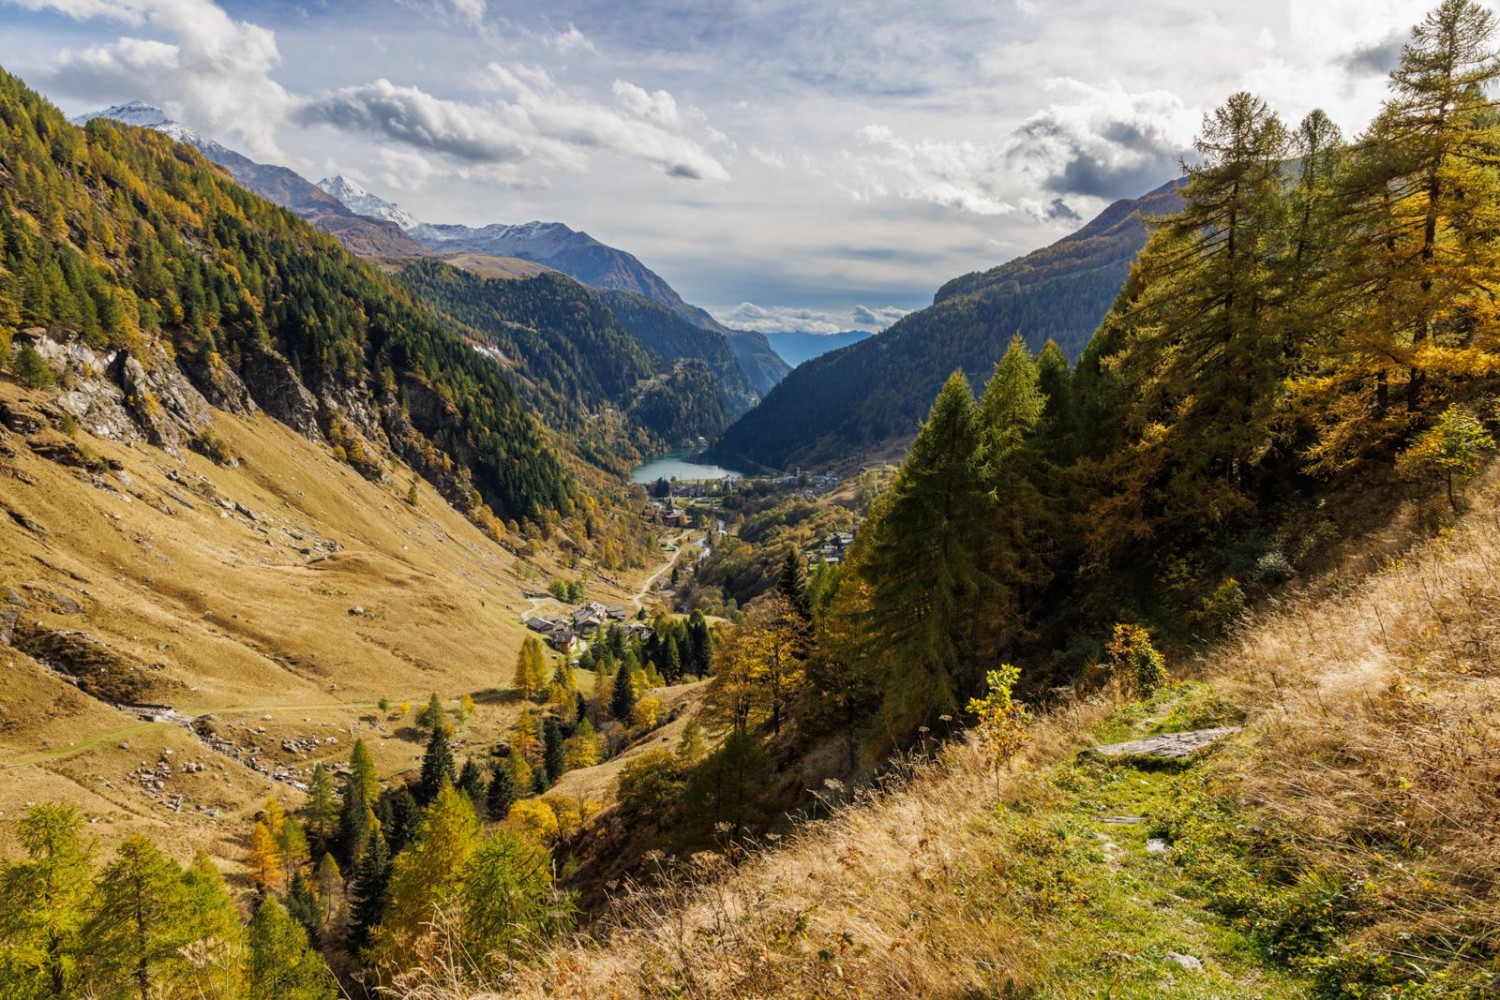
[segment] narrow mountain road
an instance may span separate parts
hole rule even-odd
[[[681,554],[681,548],[686,542],[693,541],[691,534],[686,532],[669,541],[673,548],[670,559],[654,573],[650,576],[631,599],[637,611],[643,610],[645,597],[659,578],[670,571],[676,564]]]

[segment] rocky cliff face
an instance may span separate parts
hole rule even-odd
[[[23,329],[15,340],[36,350],[51,371],[59,387],[53,400],[36,412],[0,414],[14,432],[44,436],[28,442],[71,464],[85,464],[74,449],[45,430],[62,431],[75,425],[103,438],[127,444],[146,443],[179,457],[182,449],[212,450],[214,409],[241,414],[262,410],[312,441],[338,443],[355,469],[374,481],[388,481],[389,474],[380,456],[394,453],[420,467],[426,450],[415,440],[414,429],[393,400],[376,400],[364,385],[327,384],[316,396],[301,381],[286,358],[267,348],[241,363],[242,377],[216,357],[183,352],[172,355],[159,343],[149,343],[137,353],[125,350],[95,350],[70,331],[56,327]],[[439,476],[436,482],[460,504],[469,502],[469,489],[459,476]],[[435,429],[442,424],[444,401],[424,386],[416,386],[416,398],[431,397],[428,423]]]

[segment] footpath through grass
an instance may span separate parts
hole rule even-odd
[[[1130,1000],[1153,998],[1298,998],[1312,996],[1305,981],[1274,960],[1249,924],[1224,915],[1218,901],[1179,860],[1185,845],[1172,842],[1186,815],[1202,812],[1205,790],[1203,762],[1147,766],[1082,757],[1036,774],[1031,787],[988,819],[984,842],[992,846],[967,887],[978,918],[1012,922],[1029,953],[997,963],[993,996]],[[1237,722],[1231,707],[1211,702],[1201,686],[1183,684],[1115,713],[1097,732],[1101,744]],[[1231,741],[1208,754],[1236,752]]]

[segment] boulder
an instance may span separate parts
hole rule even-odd
[[[1185,760],[1225,738],[1239,731],[1239,727],[1222,727],[1210,729],[1167,734],[1116,744],[1093,747],[1086,752],[1092,755],[1105,758],[1144,758],[1160,760]]]

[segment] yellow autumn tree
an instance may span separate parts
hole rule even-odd
[[[274,835],[265,820],[258,820],[252,829],[246,863],[252,883],[264,891],[274,891],[281,888],[283,880],[280,848]]]
[[[463,870],[480,841],[480,825],[470,801],[445,781],[424,815],[412,844],[396,856],[392,869],[385,913],[372,935],[371,954],[377,969],[387,975],[414,968],[433,954],[438,944],[434,924],[461,899]]]

